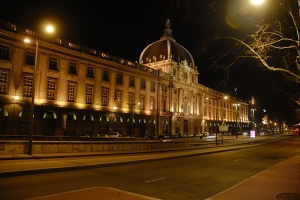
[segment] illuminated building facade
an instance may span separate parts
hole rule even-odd
[[[118,130],[122,135],[171,134],[179,133],[192,134],[206,132],[217,132],[220,125],[229,125],[229,131],[240,130],[248,130],[249,125],[248,114],[248,104],[232,97],[223,100],[224,94],[198,83],[198,70],[190,53],[173,39],[169,21],[167,19],[163,37],[146,47],[141,54],[138,62],[134,62],[94,49],[59,39],[46,39],[39,36],[39,49],[37,57],[37,65],[35,89],[34,135],[55,136],[70,136],[84,134],[100,134]],[[11,23],[0,21],[0,134],[11,135],[29,135],[29,118],[33,80],[33,69],[35,57],[35,45],[23,43],[24,38],[30,36],[38,36],[35,32],[26,29],[22,29]],[[238,101],[238,107],[234,106]]]

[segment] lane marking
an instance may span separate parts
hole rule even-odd
[[[161,177],[161,178],[149,180],[144,182],[146,182],[146,183],[158,181],[166,179],[164,178],[166,177]]]

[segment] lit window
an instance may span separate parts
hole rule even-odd
[[[75,102],[75,97],[76,87],[76,83],[69,82],[68,89],[68,101],[71,102]]]
[[[132,102],[130,103],[134,102],[134,93],[129,93],[129,102]]]
[[[108,104],[109,98],[108,100],[109,94],[109,89],[107,88],[103,88],[102,91],[102,105],[104,106],[108,106]]]
[[[144,102],[145,104],[145,97],[146,96],[142,95],[140,97],[140,109],[143,110],[145,109]]]
[[[91,86],[87,85],[86,88],[86,103],[88,104],[92,104],[93,94],[93,86]]]
[[[47,95],[47,99],[53,100],[55,99],[56,89],[56,80],[52,79],[48,79]]]
[[[32,95],[33,78],[33,76],[31,75],[25,75],[24,80],[24,97],[31,97]]]
[[[30,51],[26,52],[26,59],[25,64],[28,65],[34,66],[35,60],[35,53],[33,52],[28,52]]]
[[[122,91],[116,91],[116,101],[115,106],[120,107],[121,107],[122,93]]]
[[[150,110],[153,111],[154,109],[155,102],[155,98],[153,97],[151,97],[150,100]]]
[[[6,94],[7,82],[8,77],[8,73],[6,72],[0,71],[0,94]]]

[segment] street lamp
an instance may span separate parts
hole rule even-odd
[[[226,99],[229,97],[225,96],[222,98],[208,98],[208,97],[205,99],[210,100],[208,99],[217,100],[215,101],[222,99]],[[217,117],[217,104],[216,102],[215,115],[215,120],[217,121],[218,120]],[[217,140],[218,142],[217,137],[217,130],[216,133],[216,145],[218,144]]]
[[[140,105],[139,101],[137,104],[132,102],[129,103],[127,103],[130,109],[132,109],[132,138],[134,135],[134,106],[136,105]]]
[[[38,39],[36,39],[35,44],[36,44],[35,49],[35,56],[34,67],[33,78],[31,94],[32,99],[31,101],[30,118],[30,128],[28,142],[28,155],[32,155],[32,139],[33,135],[34,119],[34,103],[35,91],[36,73],[37,64],[38,50]],[[51,33],[55,30],[54,29],[52,26],[49,25],[45,28],[46,32]],[[31,42],[30,39],[26,38],[25,40],[24,38],[24,42],[29,43]]]
[[[241,105],[237,103],[234,103],[236,104],[232,104],[236,107],[236,140],[238,137],[238,133],[237,129],[238,123],[238,111],[237,107]]]
[[[264,0],[251,0],[251,3],[256,5],[260,5],[260,4],[264,3]]]
[[[253,126],[252,124],[253,128],[252,126],[253,130],[255,130],[255,119],[254,114],[256,109],[251,109],[253,117]]]

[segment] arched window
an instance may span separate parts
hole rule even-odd
[[[94,118],[92,114],[86,114],[83,118],[84,121],[94,121]]]
[[[107,115],[104,115],[100,117],[100,122],[109,122],[109,119]]]
[[[57,116],[55,112],[53,111],[48,111],[44,113],[43,118],[46,119],[57,119]]]
[[[22,110],[19,114],[19,117],[22,118],[29,118],[30,116],[30,109],[26,109]]]
[[[4,117],[8,116],[8,111],[4,108],[0,108],[0,117]]]
[[[143,118],[141,119],[139,119],[139,123],[141,124],[145,124],[146,122],[147,121]]]
[[[115,117],[114,122],[122,123],[123,121],[122,117],[120,116],[116,116],[116,119]]]
[[[149,124],[155,124],[155,121],[152,117],[149,121]]]
[[[135,119],[131,117],[129,117],[127,121],[129,123],[135,123]]]
[[[76,116],[73,112],[69,112],[67,115],[67,120],[76,120]]]

